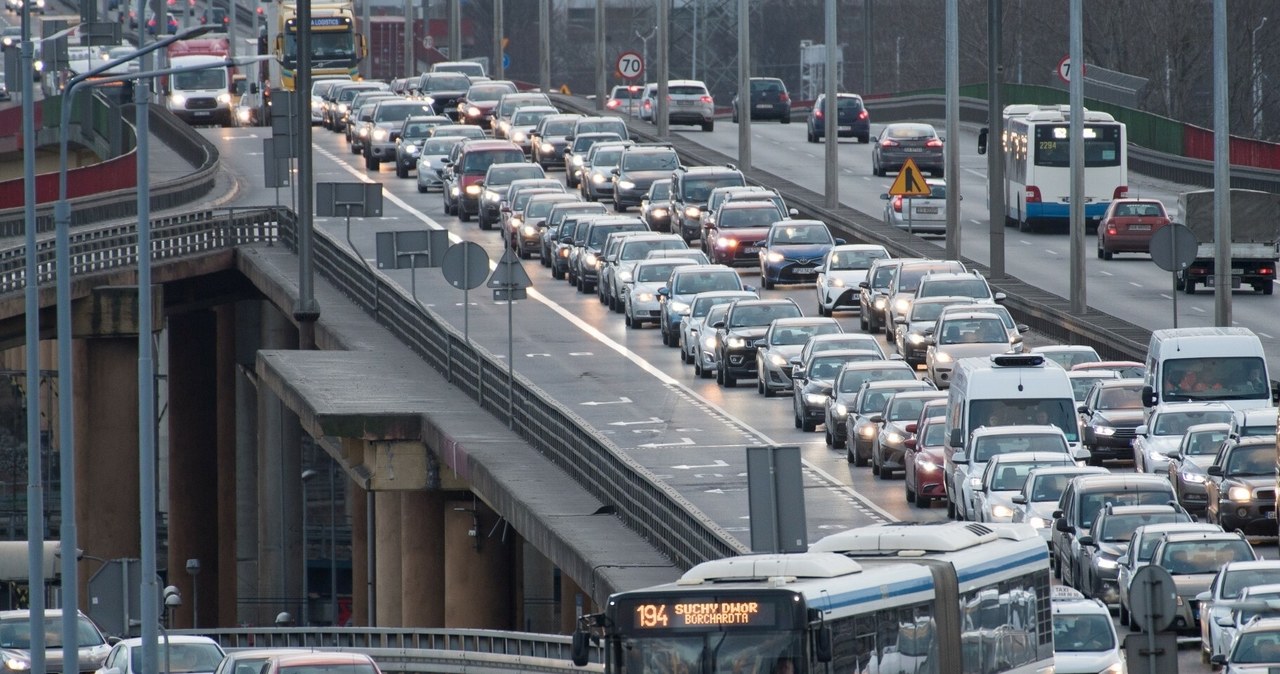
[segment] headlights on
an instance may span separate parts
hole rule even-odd
[[[496,203],[500,200],[500,196],[497,191],[489,190],[485,190],[483,194],[486,202]]]
[[[802,396],[806,404],[816,406],[825,404],[827,397],[826,395],[814,393],[807,393]]]
[[[874,439],[878,431],[875,425],[871,424],[868,424],[861,427],[858,431],[859,435],[864,439],[869,440]]]
[[[944,351],[935,351],[935,363],[950,363],[955,359],[950,354]]]
[[[690,308],[690,304],[686,302],[673,300],[667,304],[672,312],[682,315],[688,315]]]
[[[627,190],[632,190],[636,188],[636,184],[632,181],[628,180],[620,180],[617,184],[620,189]]]
[[[883,297],[876,297],[873,301],[874,308],[877,310],[883,310],[887,305],[887,298]]]
[[[550,143],[541,143],[539,147],[540,152],[544,154],[549,154],[554,152],[554,146]]]
[[[588,251],[583,257],[583,264],[586,266],[595,266],[598,260],[598,256],[594,253]]]
[[[1015,512],[1007,506],[1000,504],[992,505],[991,512],[991,516],[996,519],[1011,519]]]
[[[598,173],[591,173],[591,182],[595,184],[600,184],[605,182],[605,175]]]
[[[217,103],[224,105],[229,105],[231,101],[231,97],[230,93],[223,92],[219,94],[216,98]]]
[[[511,136],[511,140],[516,143],[522,143],[526,142],[527,138],[527,134],[522,131],[515,131]]]
[[[640,292],[642,293],[637,293],[635,297],[637,302],[646,303],[653,303],[656,299],[656,295],[652,293],[648,292]]]
[[[715,348],[717,343],[717,337],[713,334],[706,336],[703,340],[703,347],[707,350],[711,350]]]
[[[833,407],[833,413],[839,418],[843,418],[847,417],[848,413],[848,409],[846,404],[837,402]]]
[[[669,216],[668,209],[659,207],[660,208],[655,208],[650,211],[651,216],[655,218],[665,218]]]
[[[175,92],[170,95],[170,101],[173,106],[178,107],[184,107],[186,103],[186,96],[183,94]]]
[[[776,252],[770,252],[766,254],[766,258],[767,262],[776,264],[784,261],[785,257],[782,253]]]
[[[465,195],[473,197],[479,197],[483,190],[481,186],[473,184],[465,187]]]
[[[390,133],[387,129],[380,128],[376,128],[373,132],[373,140],[379,142],[384,142],[388,140]]]
[[[738,244],[738,240],[724,236],[717,238],[716,243],[717,247],[724,248],[735,248]]]
[[[899,298],[894,303],[894,312],[905,315],[910,311],[912,300],[904,298]]]
[[[1250,488],[1241,486],[1233,486],[1228,489],[1227,496],[1228,500],[1233,501],[1248,501],[1252,500],[1252,491]]]
[[[695,219],[699,218],[701,212],[699,207],[694,206],[690,206],[685,208],[684,212],[684,216],[688,218]]]
[[[1095,558],[1098,569],[1112,570],[1116,569],[1118,565],[1115,559],[1100,556]]]
[[[405,151],[409,154],[414,155],[418,154],[419,150],[418,146],[413,143],[407,143],[405,146]]]
[[[747,347],[747,340],[741,337],[729,337],[726,343],[727,347],[737,349]]]
[[[522,235],[528,238],[536,236],[538,233],[538,227],[531,225],[524,225],[521,229]]]
[[[1116,433],[1116,429],[1114,427],[1098,425],[1094,427],[1094,433],[1099,436],[1110,437]]]
[[[1034,516],[1029,518],[1028,522],[1033,528],[1042,529],[1048,527],[1048,521],[1040,517]]]
[[[1206,476],[1201,474],[1184,471],[1180,471],[1179,474],[1183,481],[1192,484],[1202,484],[1206,482]]]
[[[786,367],[788,360],[777,354],[768,354],[768,362],[774,367],[779,368]]]
[[[631,282],[633,278],[633,274],[632,270],[618,270],[617,273],[617,279],[622,282],[627,283]]]
[[[981,489],[982,485],[982,478],[979,476],[971,476],[969,479],[970,486],[974,489]]]
[[[845,281],[841,278],[830,278],[830,285],[833,287],[845,287]]]

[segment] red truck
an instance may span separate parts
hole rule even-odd
[[[407,60],[405,49],[405,18],[401,16],[372,16],[368,27],[369,43],[369,79],[388,81],[395,78],[406,76],[405,67]]]

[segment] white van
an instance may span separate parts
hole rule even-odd
[[[1063,431],[1073,454],[1080,449],[1080,435],[1072,386],[1065,370],[1046,361],[1044,357],[1036,354],[998,354],[983,358],[962,358],[955,363],[948,393],[945,453],[948,461],[954,452],[964,447],[974,429],[984,426],[1004,426],[1026,424],[1052,424]]]
[[[1148,412],[1159,403],[1189,401],[1222,401],[1237,410],[1271,407],[1273,399],[1266,359],[1260,339],[1250,329],[1237,327],[1197,327],[1157,330],[1152,333],[1147,354],[1145,384],[1142,393],[1143,403]]]
[[[485,65],[477,61],[446,61],[436,63],[432,65],[430,72],[454,72],[463,74],[475,80],[480,79],[485,79],[487,76]]]

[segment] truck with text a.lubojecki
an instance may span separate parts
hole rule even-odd
[[[235,70],[226,65],[229,52],[229,39],[225,36],[179,41],[168,47],[169,65],[171,69],[186,69],[186,72],[175,72],[163,80],[166,107],[177,116],[192,125],[202,124],[231,125],[233,103],[232,80]]]
[[[1231,254],[1231,288],[1251,288],[1258,292],[1269,295],[1273,293],[1277,262],[1280,257],[1277,245],[1280,240],[1280,195],[1267,192],[1232,188],[1230,192],[1231,241],[1227,243]],[[1198,244],[1195,258],[1178,276],[1177,287],[1188,294],[1194,293],[1198,285],[1213,288],[1216,282],[1216,259],[1214,189],[1188,191],[1179,195],[1179,209],[1183,222],[1196,237]]]

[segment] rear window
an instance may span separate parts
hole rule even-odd
[[[837,101],[837,106],[839,110],[861,110],[863,107],[863,103],[861,99],[857,98],[840,97]]]
[[[637,100],[641,98],[643,91],[639,88],[615,87],[612,94],[612,98],[623,100]]]
[[[707,94],[705,87],[686,85],[679,85],[675,86],[670,86],[668,90],[670,96],[698,96]]]

